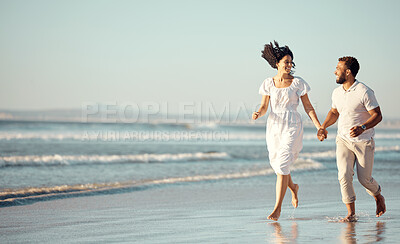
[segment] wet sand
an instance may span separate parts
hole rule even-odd
[[[308,243],[364,243],[371,242],[396,243],[400,236],[400,210],[399,185],[385,186],[383,192],[387,202],[388,212],[380,218],[375,217],[375,201],[354,181],[357,195],[356,212],[359,220],[355,223],[342,223],[338,221],[347,214],[344,206],[341,202],[337,183],[321,185],[300,184],[299,199],[299,206],[295,211],[291,205],[290,190],[286,194],[281,216],[278,222],[265,219],[274,206],[274,186],[271,182],[255,187],[247,184],[243,181],[227,182],[222,183],[212,182],[201,184],[183,184],[126,193],[62,199],[39,202],[29,205],[0,208],[0,237],[2,243],[64,243],[89,242],[148,243],[285,243],[289,242]]]

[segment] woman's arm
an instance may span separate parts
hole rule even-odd
[[[301,98],[304,108],[305,111],[313,122],[316,128],[319,129],[320,129],[321,125],[318,119],[315,111],[309,99],[307,94],[301,97]]]
[[[253,113],[252,117],[254,121],[255,120],[261,117],[266,114],[268,107],[270,98],[271,97],[267,95],[263,95],[262,98],[261,105],[258,111]]]

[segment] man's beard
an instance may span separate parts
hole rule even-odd
[[[345,77],[341,77],[343,76],[339,77],[336,81],[337,84],[342,84],[346,81]]]

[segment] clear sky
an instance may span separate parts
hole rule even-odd
[[[265,43],[276,40],[283,45],[288,45],[293,51],[296,64],[296,75],[303,77],[313,89],[309,95],[319,114],[325,115],[330,108],[332,90],[336,87],[334,72],[338,57],[349,55],[357,57],[361,66],[357,78],[373,88],[385,117],[400,118],[398,106],[400,89],[398,74],[400,47],[400,1],[274,1],[172,0],[112,1],[94,0],[88,1],[74,0],[56,1],[52,0],[20,1],[16,0],[8,1],[0,0],[0,109],[79,109],[84,102],[106,103],[112,101],[119,103],[134,102],[156,102],[160,103],[201,102],[213,103],[217,106],[230,102],[234,104],[243,103],[254,105],[260,102],[259,87],[264,79],[276,73],[260,55]]]

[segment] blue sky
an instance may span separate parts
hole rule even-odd
[[[20,110],[43,109],[79,109],[84,102],[108,103],[149,102],[177,104],[181,102],[207,102],[219,106],[229,102],[233,104],[245,103],[251,106],[258,104],[261,98],[257,90],[264,79],[277,73],[260,56],[265,43],[275,40],[290,47],[294,53],[296,65],[296,74],[304,78],[311,86],[310,98],[318,113],[325,116],[330,107],[332,90],[336,87],[334,72],[338,57],[349,55],[357,57],[361,67],[357,78],[374,89],[384,115],[390,118],[400,118],[397,107],[400,88],[398,75],[400,47],[400,27],[399,1],[227,1],[220,0],[184,1],[104,1],[100,0],[86,1],[0,1],[0,109]]]

